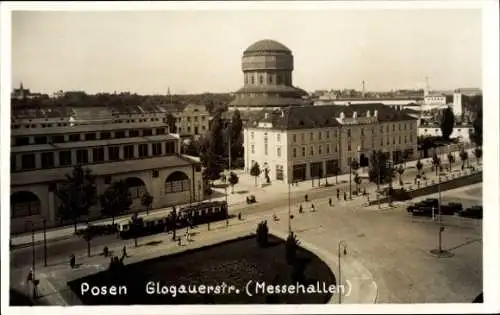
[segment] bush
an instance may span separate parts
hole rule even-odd
[[[269,229],[268,231],[267,221],[263,221],[258,224],[256,234],[256,238],[257,242],[260,247],[263,247],[267,246],[268,242],[268,237]]]
[[[296,260],[296,254],[300,243],[293,232],[291,232],[288,236],[285,244],[286,258],[287,263],[291,265],[295,264]]]
[[[390,196],[392,196],[393,200],[398,201],[404,201],[412,199],[409,193],[403,188],[395,190],[394,188],[390,193]]]

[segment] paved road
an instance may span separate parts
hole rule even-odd
[[[78,237],[52,242],[47,245],[48,259],[48,264],[61,263],[67,262],[71,253],[80,253],[84,256],[87,251],[87,243],[82,239]],[[353,201],[344,202],[343,200],[339,201],[335,198],[337,188],[345,187],[345,184],[334,187],[325,188],[307,192],[309,197],[313,202],[326,203],[331,196],[335,204],[340,204],[348,206],[352,204],[352,208],[359,208],[364,199],[355,196]],[[276,209],[288,206],[288,199],[281,198],[263,203],[257,203],[249,206],[245,206],[245,210],[237,209],[233,211],[241,211],[244,216],[257,216],[263,213],[270,212]],[[465,197],[471,194],[480,199],[481,193],[480,184],[476,184],[473,188],[469,189],[469,194],[463,194],[464,188],[459,189],[458,192],[442,192],[443,202],[449,202],[454,201],[463,202],[465,207],[477,203]],[[134,244],[132,240],[123,240],[119,239],[115,236],[103,236],[92,240],[91,247],[92,253],[101,252],[104,246],[114,247]],[[11,250],[11,267],[16,268],[32,264],[32,247],[28,247]],[[304,197],[302,193],[294,193],[293,190],[291,195],[292,203],[292,209],[298,210],[297,204],[303,203]],[[43,264],[44,250],[43,244],[35,246],[35,255],[37,264]],[[142,238],[140,242],[147,242],[148,239],[156,236]],[[310,204],[304,204],[304,210],[308,211]],[[205,229],[206,225],[198,227],[201,230]]]

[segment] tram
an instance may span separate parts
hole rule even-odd
[[[177,210],[173,207],[172,212],[167,215],[154,217],[150,216],[143,217],[133,216],[131,220],[118,224],[118,229],[119,237],[123,239],[128,239],[136,237],[141,237],[170,231],[183,228],[189,225],[191,226],[224,220],[228,218],[228,209],[226,201],[213,201],[211,202],[204,202],[184,207]]]

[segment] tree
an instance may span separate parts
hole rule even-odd
[[[286,240],[285,246],[285,250],[286,260],[288,264],[293,265],[296,261],[297,249],[299,248],[300,242],[296,237],[294,233],[290,232]]]
[[[423,165],[420,160],[421,159],[418,159],[416,165],[416,167],[418,171],[418,175],[420,175],[421,171],[422,171]]]
[[[84,169],[79,165],[74,167],[71,174],[66,174],[66,178],[64,182],[55,193],[62,203],[59,208],[60,212],[59,214],[62,220],[73,218],[75,233],[76,231],[78,218],[83,215],[87,215],[91,207],[96,203],[97,199],[95,180],[95,176],[92,175],[89,169]]]
[[[243,123],[241,117],[240,111],[235,109],[232,116],[230,128],[231,146],[231,158],[234,159],[238,158],[243,157],[243,141],[242,137]]]
[[[101,213],[107,217],[112,216],[112,225],[114,225],[114,221],[116,216],[128,210],[132,204],[132,200],[131,195],[125,182],[123,181],[118,181],[109,186],[105,191],[100,197]]]
[[[234,193],[234,186],[239,182],[239,178],[234,172],[230,172],[229,177],[229,184],[230,184],[232,189],[232,193]]]
[[[454,126],[455,124],[455,120],[454,115],[452,109],[448,106],[443,112],[441,117],[440,126],[443,140],[448,140],[453,131]]]
[[[482,149],[480,148],[475,148],[474,153],[476,157],[476,158],[478,165],[480,161],[482,156]]]
[[[447,156],[449,163],[449,170],[451,173],[452,169],[452,165],[455,161],[455,159],[452,153],[450,151]]]
[[[141,203],[146,209],[148,216],[149,214],[150,208],[153,202],[154,198],[153,196],[148,193],[150,192],[145,191],[141,198]]]
[[[250,172],[251,176],[254,176],[255,180],[255,186],[257,186],[257,179],[259,175],[260,177],[261,171],[259,164],[256,161],[251,168]]]
[[[435,151],[432,157],[432,162],[434,169],[435,167],[436,176],[438,175],[440,164],[441,166],[441,160],[438,156],[436,152]]]
[[[462,165],[461,169],[463,170],[465,167],[465,163],[468,159],[468,152],[466,151],[462,148],[460,152],[460,157],[462,161]]]
[[[368,176],[369,174],[369,181],[377,184],[390,182],[392,180],[392,176],[390,167],[388,167],[388,158],[387,154],[379,150],[380,151],[373,151],[370,160],[370,166]]]
[[[481,106],[476,114],[472,126],[473,124],[473,131],[471,136],[471,140],[478,146],[482,146],[483,138],[482,134],[483,124],[482,103]]]
[[[171,133],[176,133],[177,131],[176,123],[176,119],[170,112],[166,117],[166,122],[168,126],[170,134]]]
[[[200,149],[200,160],[205,168],[203,172],[203,179],[212,181],[219,179],[225,163],[224,156],[226,155],[224,145],[223,132],[222,111],[217,111],[211,122],[209,132],[207,137]]]
[[[267,221],[262,221],[259,223],[258,224],[256,232],[256,238],[257,242],[260,247],[264,247],[267,246],[268,242],[268,237],[269,229],[268,231]]]
[[[82,237],[87,243],[87,251],[88,257],[91,257],[91,240],[93,239],[93,235],[91,231],[88,228],[83,231]]]

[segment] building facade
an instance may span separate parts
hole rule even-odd
[[[261,169],[268,169],[271,179],[284,181],[289,183],[324,176],[333,176],[338,167],[340,174],[349,172],[349,162],[353,159],[367,161],[374,150],[385,152],[396,162],[406,159],[414,159],[417,155],[417,119],[381,104],[367,104],[363,105],[337,106],[314,106],[291,107],[276,111],[262,111],[258,117],[248,123],[244,129],[245,171],[249,172],[254,163],[258,163]]]
[[[205,106],[201,105],[189,104],[181,111],[174,112],[173,115],[176,119],[176,132],[182,137],[188,136],[197,139],[202,135],[206,133],[209,129],[209,125],[211,117]]]
[[[450,136],[451,139],[458,139],[459,142],[464,143],[471,143],[470,134],[473,133],[474,129],[471,125],[462,125],[460,126],[455,126]],[[442,137],[441,127],[437,125],[431,126],[433,125],[421,125],[418,129],[418,137],[428,137],[430,136],[435,137]]]
[[[70,126],[31,127],[27,128],[22,124],[17,129],[12,129],[11,140],[11,229],[13,233],[29,230],[31,222],[40,223],[44,218],[50,227],[59,224],[59,214],[57,210],[60,203],[55,193],[60,185],[76,165],[80,165],[91,170],[96,177],[97,194],[101,195],[114,181],[123,180],[127,183],[133,200],[131,211],[142,210],[141,197],[146,191],[154,197],[152,208],[158,208],[203,200],[203,182],[201,176],[201,165],[180,154],[180,139],[168,133],[167,125],[161,120],[156,120],[126,122],[126,119],[136,119],[128,116],[118,118],[118,122],[106,124],[89,124]],[[89,219],[99,217],[100,207],[97,203],[90,211]]]

